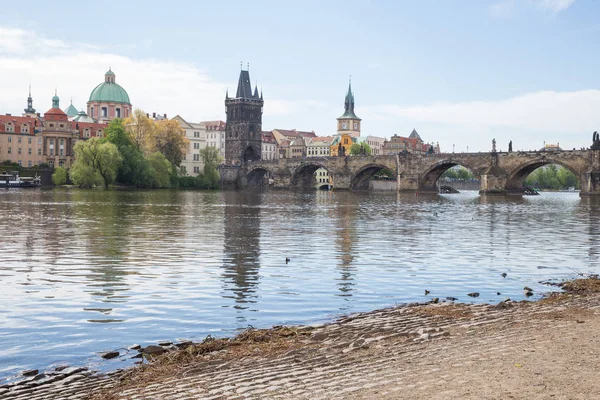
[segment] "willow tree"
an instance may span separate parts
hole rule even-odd
[[[74,147],[75,157],[75,161],[70,171],[70,176],[73,183],[81,187],[103,186],[106,188],[115,181],[118,169],[121,164],[122,160],[121,156],[117,148],[114,144],[107,142],[103,142],[97,138],[92,138],[85,141],[79,141]]]
[[[132,141],[139,151],[146,153],[149,153],[150,142],[156,128],[155,122],[149,118],[143,110],[135,109],[132,115],[124,120],[124,125]]]

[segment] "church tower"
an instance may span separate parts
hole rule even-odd
[[[228,165],[238,165],[252,161],[260,161],[262,149],[262,122],[263,102],[262,91],[259,96],[257,85],[253,94],[248,70],[241,70],[236,94],[235,98],[230,98],[227,92],[225,101],[226,115],[225,163]]]
[[[337,132],[338,135],[348,134],[352,137],[359,137],[361,128],[361,119],[355,114],[354,109],[354,95],[351,88],[351,82],[350,80],[347,94],[345,100],[345,111],[343,115],[337,119],[338,123]]]
[[[36,111],[33,107],[33,102],[31,94],[31,84],[29,87],[29,95],[27,99],[27,108],[23,110],[26,113],[22,114],[25,116],[36,117]]]

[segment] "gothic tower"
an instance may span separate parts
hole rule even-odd
[[[354,109],[354,95],[351,88],[351,82],[350,80],[347,94],[345,100],[345,112],[341,117],[337,118],[338,124],[337,131],[338,135],[348,134],[352,137],[360,137],[361,119],[355,114]]]
[[[225,164],[229,165],[238,165],[252,161],[257,161],[261,160],[262,143],[261,135],[262,131],[262,122],[263,102],[262,92],[259,96],[257,85],[253,94],[250,81],[249,71],[241,70],[236,94],[235,98],[229,98],[227,92],[225,102],[226,114]]]

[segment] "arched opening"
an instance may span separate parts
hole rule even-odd
[[[257,159],[257,154],[251,145],[244,151],[243,157],[244,163],[247,163],[253,161],[258,161],[261,159]]]
[[[317,190],[333,190],[333,176],[330,175],[327,169],[323,168],[319,168],[313,173],[314,179],[314,185]]]
[[[329,184],[333,181],[333,177],[329,174],[328,170],[321,165],[317,164],[303,164],[294,171],[291,181],[291,187],[295,188],[314,189],[319,189],[320,186],[325,186],[325,184]],[[319,186],[318,176],[316,175],[317,171],[326,173],[320,178],[324,180]]]
[[[248,172],[247,177],[247,185],[251,187],[265,187],[271,184],[272,178],[272,174],[267,169],[261,168],[257,168]]]
[[[471,190],[476,191],[480,190],[480,180],[467,168],[461,165],[454,165],[441,174],[438,179],[436,184],[439,193],[455,193],[466,190]]]
[[[439,193],[440,179],[442,179],[442,186],[446,186],[458,190],[451,185],[446,185],[448,179],[453,179],[454,175],[458,177],[455,181],[455,186],[458,186],[458,182],[461,182],[461,178],[465,182],[474,185],[474,190],[477,190],[479,186],[479,175],[466,166],[450,161],[442,161],[434,166],[424,175],[419,184],[419,191],[423,193]]]
[[[581,189],[581,176],[567,165],[558,162],[550,161],[536,161],[520,167],[510,175],[507,181],[507,190],[509,194],[531,194],[532,190],[536,192],[545,190],[554,191],[576,191]]]
[[[364,167],[356,174],[353,177],[351,183],[351,188],[354,190],[367,190],[371,189],[378,190],[389,190],[397,188],[396,176],[394,171],[384,165],[371,164]]]

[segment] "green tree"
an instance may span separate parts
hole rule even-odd
[[[365,142],[360,142],[362,143],[353,143],[350,149],[350,155],[371,155],[372,151],[372,150],[369,144]]]
[[[150,180],[150,186],[157,188],[166,188],[170,186],[171,181],[171,177],[173,170],[172,164],[167,159],[164,155],[159,152],[155,152],[148,155],[147,160],[149,168]]]
[[[61,167],[57,167],[52,175],[52,182],[56,185],[65,185],[67,182],[67,171],[66,169]]]
[[[84,187],[103,186],[106,188],[115,181],[117,171],[122,160],[121,156],[117,148],[114,144],[107,142],[103,143],[99,138],[92,138],[86,141],[80,141],[74,146],[75,158],[76,159],[71,169],[71,179],[77,186]]]
[[[185,132],[177,121],[173,120],[163,120],[156,123],[156,128],[151,138],[150,144],[151,142],[150,150],[154,152],[157,151],[163,154],[172,165],[179,168],[184,155],[187,154],[189,144],[189,140],[185,136]]]
[[[217,168],[223,161],[217,148],[209,146],[201,150],[200,153],[204,163],[203,175],[198,175],[198,186],[203,188],[212,189],[219,189],[220,175]]]
[[[563,189],[570,187],[580,188],[580,184],[576,176],[569,170],[561,166],[551,164],[539,168],[533,171],[525,180],[525,185],[528,186],[544,189],[550,189],[554,190]]]

